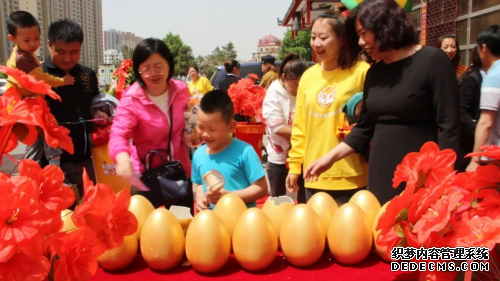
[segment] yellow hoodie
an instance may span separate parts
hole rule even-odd
[[[323,71],[320,64],[314,65],[305,72],[300,81],[297,96],[295,115],[292,127],[291,147],[288,160],[290,174],[301,174],[302,165],[305,169],[313,162],[326,154],[343,140],[337,136],[337,127],[348,126],[347,119],[341,108],[354,94],[362,92],[366,73],[370,66],[361,60],[349,69],[338,69],[331,71]],[[347,190],[367,186],[367,164],[360,154],[352,154],[336,163],[321,175],[318,181],[310,183],[306,182],[305,187],[310,188],[328,190]]]

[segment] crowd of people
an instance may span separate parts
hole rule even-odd
[[[164,165],[166,160],[179,162],[189,186],[190,191],[165,203],[164,184],[159,181],[149,186],[150,191],[140,191],[156,206],[180,205],[200,210],[212,208],[224,194],[231,192],[239,196],[251,208],[256,200],[268,194],[278,196],[298,192],[298,203],[304,203],[317,192],[327,192],[341,205],[359,190],[368,189],[383,204],[402,192],[404,184],[394,189],[392,181],[396,167],[407,153],[418,151],[425,142],[434,141],[443,149],[452,149],[458,154],[456,170],[476,170],[482,159],[463,157],[468,153],[480,150],[481,145],[500,145],[500,120],[497,114],[500,104],[500,25],[489,26],[478,35],[476,47],[468,67],[461,65],[457,39],[454,35],[444,35],[436,47],[419,45],[418,33],[409,15],[393,0],[364,0],[346,17],[338,12],[322,14],[311,23],[311,46],[320,62],[312,66],[293,53],[284,57],[279,68],[275,67],[275,57],[263,56],[261,64],[264,75],[259,84],[267,90],[262,109],[268,138],[266,171],[252,146],[233,137],[238,117],[228,93],[229,87],[240,79],[240,62],[228,59],[224,64],[226,75],[215,89],[207,78],[200,76],[198,67],[192,66],[187,70],[192,80],[189,85],[173,79],[174,59],[168,47],[159,39],[147,38],[137,45],[132,58],[135,83],[125,89],[113,120],[108,148],[110,155],[116,163],[116,174],[125,178],[139,177],[148,169]],[[99,93],[96,73],[79,63],[83,32],[79,25],[69,20],[60,20],[50,25],[48,35],[50,56],[40,65],[33,53],[39,48],[40,28],[35,18],[27,12],[14,12],[8,20],[9,39],[17,45],[7,64],[32,74],[38,79],[47,81],[61,98],[62,103],[46,97],[51,110],[59,123],[65,123],[73,140],[75,153],[71,155],[58,149],[48,149],[40,138],[36,145],[43,148],[32,156],[43,164],[56,164],[65,172],[67,182],[78,185],[79,192],[83,192],[82,172],[84,167],[95,182],[87,135],[93,126],[81,121],[96,118],[108,118],[109,114],[100,110],[91,110],[93,100]],[[190,98],[195,95],[203,95],[197,113],[197,130],[203,142],[190,159],[188,146],[183,142],[184,112]],[[215,170],[224,176],[225,186],[220,190],[208,184],[207,176]],[[150,160],[144,157],[152,151],[161,156]]]

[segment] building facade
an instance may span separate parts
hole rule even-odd
[[[113,49],[109,49],[104,51],[104,64],[116,64],[122,61],[123,59],[123,53],[118,50]]]
[[[461,64],[465,65],[469,65],[472,51],[476,45],[476,38],[481,31],[488,26],[500,23],[500,0],[413,0],[413,8],[410,15],[416,26],[420,31],[420,37],[421,43],[425,45],[436,46],[440,37],[449,34],[455,34],[458,40],[461,58]],[[311,21],[321,13],[331,10],[341,0],[333,0],[329,1],[321,0],[292,0],[283,20],[278,20],[278,24],[282,26],[291,28],[294,33],[309,28]]]
[[[97,73],[99,84],[100,87],[109,86],[112,78],[112,74],[115,72],[116,68],[114,64],[108,64],[104,63],[106,64],[100,64],[98,68]]]
[[[276,37],[272,35],[267,35],[259,40],[259,42],[257,46],[257,51],[256,53],[252,53],[252,61],[256,62],[260,62],[262,57],[268,55],[275,56],[273,57],[278,58],[281,46],[281,40]]]
[[[104,51],[111,49],[115,50],[119,50],[126,46],[131,49],[134,49],[139,42],[143,40],[143,38],[135,35],[134,33],[128,32],[123,32],[113,29],[109,29],[111,30],[104,31]]]
[[[472,51],[476,45],[476,41],[477,37],[482,30],[488,26],[500,23],[500,0],[414,0],[414,6],[411,15],[415,23],[421,30],[421,40],[424,35],[426,45],[436,46],[440,36],[448,34],[456,34],[459,45],[461,62],[460,63],[467,66],[471,61],[471,57]]]
[[[102,63],[103,59],[102,17],[102,9],[101,0],[2,0],[0,3],[0,20],[3,24],[4,28],[0,30],[0,62],[5,62],[8,58],[13,47],[7,38],[8,32],[6,26],[6,21],[11,12],[22,10],[30,12],[38,19],[41,29],[41,44],[36,54],[41,61],[50,54],[47,46],[48,36],[48,28],[52,22],[62,19],[68,18],[76,22],[82,27],[84,34],[84,41],[82,46],[81,63],[97,71],[97,66]]]

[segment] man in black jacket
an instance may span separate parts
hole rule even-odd
[[[79,196],[83,196],[83,185],[82,174],[85,167],[91,180],[95,181],[94,167],[91,159],[90,146],[88,136],[94,124],[81,121],[96,118],[108,118],[107,114],[99,110],[92,117],[91,110],[92,99],[99,94],[98,81],[95,71],[78,63],[80,59],[81,48],[83,41],[83,32],[80,26],[70,20],[65,19],[57,21],[51,24],[48,31],[49,46],[50,56],[43,62],[42,67],[45,72],[57,77],[64,77],[67,73],[75,78],[75,85],[52,89],[61,97],[61,102],[46,96],[51,111],[58,123],[63,125],[70,130],[70,136],[74,145],[74,151],[72,155],[65,151],[60,155],[49,155],[50,163],[59,165],[65,174],[65,183],[78,185]]]

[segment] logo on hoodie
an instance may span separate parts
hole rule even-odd
[[[336,95],[336,87],[324,87],[319,93],[317,97],[317,101],[318,105],[322,108],[329,108],[333,103],[335,99]]]

